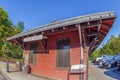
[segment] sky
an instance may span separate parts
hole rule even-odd
[[[63,20],[65,19],[74,17],[79,16],[95,13],[102,12],[110,11],[114,11],[116,16],[117,16],[116,20],[113,26],[106,37],[105,38],[99,47],[100,47],[107,42],[107,41],[110,37],[112,35],[118,36],[120,33],[120,27],[119,29],[120,21],[120,8],[119,3],[120,5],[120,0],[0,0],[0,6],[8,12],[9,18],[15,24],[17,24],[18,21],[23,21],[25,26],[25,31],[43,25],[51,23],[54,20]]]

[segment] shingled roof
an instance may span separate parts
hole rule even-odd
[[[71,18],[64,20],[54,22],[46,25],[40,26],[36,28],[23,32],[11,37],[7,38],[7,41],[17,38],[24,36],[26,36],[32,34],[33,34],[44,31],[57,28],[69,25],[81,23],[92,21],[97,20],[109,18],[115,17],[115,16],[114,12],[110,11],[112,12],[104,12],[92,14],[87,15],[83,16],[79,16],[77,17]]]

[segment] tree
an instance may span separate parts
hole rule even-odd
[[[0,49],[1,47],[2,46],[4,41],[6,40],[7,36],[11,35],[10,34],[9,35],[8,30],[10,30],[12,24],[10,20],[9,21],[7,12],[0,7]]]
[[[18,21],[20,22],[16,23],[18,24],[13,26],[14,30],[13,28],[14,32],[13,33],[14,35],[19,33],[23,31],[24,29],[24,22],[20,21],[22,22]]]
[[[16,26],[19,31],[22,32],[24,29],[24,22],[22,20],[21,22],[19,21]]]
[[[119,53],[120,53],[120,35],[117,37],[116,38],[113,34],[104,46],[103,44],[103,47],[99,49],[94,51],[90,56],[90,59],[93,59],[102,55],[106,55],[104,54],[111,55],[115,55]]]
[[[16,45],[12,44],[8,42],[5,42],[3,46],[2,45],[2,50],[4,54],[3,53],[2,57],[6,58],[10,57],[8,58],[12,57],[11,58],[21,59],[22,57],[22,48]]]
[[[14,25],[11,21],[12,20],[9,20],[7,11],[5,11],[1,6],[0,8],[0,56],[5,57],[5,58],[10,56],[11,57],[15,58],[17,55],[20,59],[21,57],[21,53],[22,55],[21,49],[23,49],[19,47],[11,44],[12,43],[6,42],[6,40],[7,38],[17,34],[23,31],[24,29],[24,23],[19,21],[17,24],[18,25]]]

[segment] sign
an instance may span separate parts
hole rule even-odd
[[[28,64],[29,58],[29,54],[25,54],[25,56],[24,63]]]
[[[28,64],[29,62],[29,53],[28,55],[29,51],[27,50],[23,50],[23,59],[25,64]]]
[[[26,38],[23,39],[23,42],[27,42],[32,41],[39,40],[43,39],[43,35],[39,35],[35,36]]]
[[[86,67],[86,65],[84,64],[75,64],[77,65],[72,65],[71,68],[70,73],[83,73],[85,71]]]

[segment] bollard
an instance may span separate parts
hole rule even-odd
[[[9,60],[7,60],[6,65],[6,72],[9,72]]]

